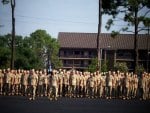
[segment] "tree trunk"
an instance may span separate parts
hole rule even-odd
[[[14,69],[14,65],[15,51],[15,18],[14,14],[15,8],[15,0],[11,0],[11,4],[12,14],[12,35],[11,48],[11,69]]]
[[[138,67],[138,8],[135,8],[135,28],[134,41],[134,72],[136,72],[136,68]]]
[[[100,35],[101,31],[102,19],[102,15],[101,11],[102,7],[102,0],[99,0],[99,13],[98,24],[98,28],[97,41],[97,55],[98,61],[97,66],[97,70],[100,70],[101,72],[101,58],[102,60],[101,56],[103,56],[99,54],[101,54],[100,51]]]
[[[149,72],[149,41],[150,29],[150,25],[148,25],[148,31],[147,44],[147,67],[146,71]]]

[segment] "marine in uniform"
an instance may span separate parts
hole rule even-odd
[[[99,94],[100,92],[99,96],[100,98],[104,97],[104,92],[106,85],[106,80],[105,82],[106,77],[105,79],[106,76],[104,75],[100,77],[100,90]]]
[[[5,87],[4,90],[5,88],[4,96],[5,94],[10,95],[11,93],[11,84],[12,78],[12,74],[9,68],[8,68],[4,76],[5,80],[4,78],[5,82]]]
[[[130,86],[130,77],[129,73],[126,73],[125,76],[125,90],[124,94],[125,92],[125,97],[122,99],[129,99],[129,94],[130,88],[129,90]]]
[[[87,72],[84,72],[83,77],[83,96],[86,97],[88,95],[87,82],[88,77]]]
[[[30,86],[31,90],[30,88],[31,93],[31,97],[28,99],[33,100],[35,100],[36,92],[37,85],[38,81],[38,77],[33,68],[30,72],[30,77],[29,75],[30,81]]]
[[[111,99],[112,97],[112,87],[113,77],[111,71],[108,72],[107,80],[107,84],[108,90],[107,95],[107,99]]]
[[[22,87],[21,83],[21,79],[23,71],[23,70],[18,69],[17,71],[17,75],[16,73],[18,79],[17,88],[16,86],[17,90],[16,88],[17,94],[21,95],[21,89],[22,89],[21,85]]]
[[[98,94],[98,81],[99,77],[97,76],[99,76],[99,72],[94,72],[95,83],[94,90],[94,97],[97,98]]]
[[[81,71],[79,77],[80,75],[80,77],[79,81],[80,79],[79,84],[79,96],[82,97],[83,97],[84,93],[84,79],[85,77],[83,75]]]
[[[76,95],[76,84],[77,78],[75,72],[75,70],[72,70],[70,74],[69,81],[69,96],[71,97],[75,97]]]
[[[123,73],[121,73],[120,80],[120,87],[119,96],[120,98],[124,98],[125,94],[125,88],[126,90],[125,85],[125,74]]]
[[[15,89],[16,87],[17,81],[16,70],[11,70],[11,77],[12,75],[11,80],[11,90],[12,88],[11,95],[17,94],[16,93]]]
[[[76,98],[77,96],[79,99],[80,88],[80,74],[82,74],[82,72],[76,71],[75,76],[76,74],[76,92],[75,90],[76,94]]]
[[[96,82],[95,77],[93,73],[91,73],[90,76],[87,81],[88,87],[88,97],[90,98],[94,98],[94,89]]]
[[[22,76],[21,80],[22,78],[21,82],[22,80],[22,92],[24,96],[27,96],[28,92],[27,88],[28,90],[29,80],[29,71],[27,70],[28,71],[24,70]]]
[[[63,73],[64,75],[63,71],[59,70],[58,77],[58,87],[59,97],[62,97],[62,93],[63,85]]]
[[[136,74],[134,74],[133,77],[133,98],[136,98],[137,96],[138,86],[138,82],[139,82],[138,78]]]
[[[43,69],[43,74],[44,76],[43,81],[44,79],[43,83],[44,87],[43,85],[44,95],[47,96],[48,95],[48,91],[49,87],[48,89],[49,85],[49,78],[50,74],[47,74],[45,69],[44,71]]]
[[[64,69],[63,74],[64,72],[63,77],[63,96],[68,96],[68,92],[69,84],[69,79],[70,71],[67,71],[67,73]]]
[[[51,101],[52,99],[57,100],[58,96],[58,76],[56,71],[54,69],[50,78],[50,84],[49,95],[48,99],[49,98]]]
[[[117,83],[117,75],[114,71],[113,73],[112,76],[113,74],[112,87],[112,98],[116,98],[117,96],[117,86],[118,88]]]
[[[38,96],[41,96],[42,98],[44,91],[43,92],[44,83],[44,73],[43,75],[42,70],[40,70],[38,76]]]
[[[0,96],[3,92],[3,88],[4,80],[4,74],[0,68]]]

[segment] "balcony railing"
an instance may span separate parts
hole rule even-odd
[[[88,65],[82,64],[63,64],[63,67],[88,67]]]
[[[129,56],[116,56],[116,59],[133,59],[135,57]]]
[[[72,58],[95,58],[95,56],[93,55],[61,55],[60,58],[65,58],[63,57]]]

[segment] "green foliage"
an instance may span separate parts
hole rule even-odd
[[[103,12],[101,13],[111,15],[114,17],[119,13],[117,9],[118,7],[123,5],[125,3],[123,2],[127,0],[102,0],[102,4]]]
[[[96,71],[97,71],[98,67],[97,68],[98,64],[98,59],[97,58],[93,58],[90,65],[88,67],[87,71],[92,72],[92,73]],[[103,60],[101,63],[102,63],[101,66],[101,71],[103,72],[107,72],[108,70],[108,61],[106,61],[106,64]]]
[[[47,58],[48,60],[48,54],[50,57],[50,59],[49,59],[54,67],[57,68],[62,66],[62,64],[59,60],[58,58],[59,46],[58,41],[54,38],[53,38],[44,30],[37,30],[31,34],[30,37],[28,37],[16,36],[15,47],[15,68],[18,69],[18,68],[25,69],[32,69],[30,68],[40,69],[47,68],[47,62],[48,64]],[[11,43],[11,36],[9,33],[8,35],[2,36],[0,36],[0,68],[8,68],[10,65],[10,59],[11,51],[10,47]]]
[[[128,25],[116,31],[113,31],[112,33],[112,37],[114,37],[122,31],[123,32],[127,32],[134,33],[134,52],[135,56],[138,56],[138,49],[137,42],[138,44],[138,39],[137,37],[139,32],[143,30],[146,30],[145,27],[149,27],[150,25],[150,17],[148,16],[150,13],[150,0],[113,0],[108,4],[112,4],[109,6],[112,8],[108,8],[106,7],[107,10],[104,10],[105,14],[111,15],[112,17],[112,19],[109,19],[106,25],[107,30],[109,30],[110,29],[112,25],[116,25],[113,23],[119,20],[125,21],[127,24]],[[135,68],[138,64],[138,57],[135,57],[134,60],[134,70],[135,72]],[[121,3],[120,4],[116,4],[115,1],[121,1]],[[132,29],[130,32],[129,27],[134,27],[134,28],[133,32]],[[121,18],[116,16],[118,16],[118,14],[121,14],[122,16]],[[145,26],[140,26],[143,25]],[[117,17],[118,19],[116,19]]]
[[[128,70],[127,64],[124,62],[117,62],[114,66],[114,70],[117,71],[119,70],[121,72],[127,72]]]
[[[3,5],[4,4],[7,4],[11,1],[9,0],[2,0]]]
[[[117,31],[112,31],[111,36],[113,38],[114,38],[120,33]]]
[[[0,68],[5,68],[10,66],[10,49],[4,47],[0,47]]]
[[[109,19],[105,26],[108,31],[110,29],[112,25],[116,25],[114,23],[115,20],[116,22],[116,16],[117,18],[118,14],[120,14],[124,15],[122,19],[120,20],[123,20],[128,23],[128,26],[124,27],[117,31],[119,32],[124,31],[122,32],[129,31],[128,29],[130,26],[134,26],[135,24],[140,25],[138,24],[142,24],[146,25],[146,21],[144,21],[150,19],[148,16],[148,15],[150,12],[150,0],[113,0],[110,2],[105,4],[110,4],[106,6],[108,6],[109,7],[104,7],[104,13],[112,16],[112,19]],[[147,11],[142,11],[142,9],[147,9]],[[135,17],[135,12],[139,16]],[[137,18],[138,22],[136,24],[136,22],[135,18]],[[104,4],[106,3],[105,2],[103,3]],[[141,31],[140,28],[139,31]]]
[[[1,68],[5,68],[10,66],[10,53],[11,55],[10,47],[8,45],[10,44],[8,44],[10,39],[9,35],[5,35],[7,36],[0,36],[0,66]]]
[[[106,24],[105,28],[108,30],[110,29],[113,24],[113,19],[109,19]]]
[[[136,68],[135,72],[138,74],[140,74],[144,72],[145,70],[143,66],[144,65],[138,65]]]
[[[43,68],[46,63],[48,66],[48,57],[49,59],[49,60],[55,69],[56,68],[63,66],[61,65],[62,63],[60,62],[58,57],[59,47],[58,41],[54,38],[53,38],[48,34],[47,34],[45,30],[36,30],[35,32],[30,35],[30,37],[31,35],[30,40],[33,42],[30,44],[32,49],[35,53],[36,54],[35,59],[38,59],[39,65],[38,67],[41,68]]]
[[[103,72],[107,72],[108,70],[108,62],[107,60],[105,64],[104,60],[102,63],[101,70]]]
[[[97,58],[93,58],[90,65],[88,67],[88,71],[93,73],[94,72],[97,70],[97,66],[98,64],[97,63],[98,59]]]
[[[150,27],[150,18],[147,17],[143,19],[143,23],[146,27]]]

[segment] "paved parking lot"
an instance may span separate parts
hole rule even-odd
[[[45,97],[41,98],[37,98],[35,101],[31,101],[27,99],[29,98],[18,96],[0,96],[0,112],[3,113],[150,113],[150,100],[145,101],[135,100],[121,100],[117,99],[115,100],[97,99],[79,98],[60,98],[56,101],[50,101]]]

